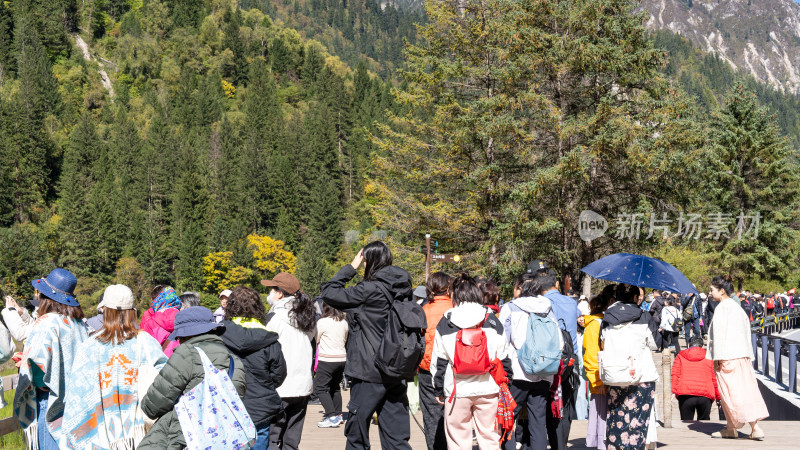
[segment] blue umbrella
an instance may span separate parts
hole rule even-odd
[[[592,277],[609,281],[660,290],[664,290],[681,294],[686,294],[690,293],[699,294],[695,287],[680,271],[670,264],[660,260],[640,255],[625,253],[616,253],[600,259],[588,265],[581,270]]]

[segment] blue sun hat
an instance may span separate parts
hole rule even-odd
[[[52,270],[46,278],[41,278],[31,281],[32,286],[44,296],[59,303],[69,306],[80,306],[75,296],[74,291],[77,284],[77,278],[67,269],[57,268]]]
[[[170,340],[176,340],[181,337],[189,337],[207,333],[216,328],[225,328],[224,324],[215,322],[212,311],[210,309],[200,306],[192,306],[177,313],[174,320],[174,330],[169,337]]]

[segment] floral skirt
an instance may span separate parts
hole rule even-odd
[[[656,395],[655,388],[655,382],[649,382],[625,387],[609,386],[606,449],[644,449],[646,445],[646,440],[648,424],[655,400]]]

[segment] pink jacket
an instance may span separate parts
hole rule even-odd
[[[176,308],[169,308],[156,312],[150,307],[142,316],[140,326],[141,330],[145,331],[152,336],[163,346],[174,329],[174,324],[175,316],[180,311]],[[169,341],[168,345],[164,348],[164,352],[167,357],[171,356],[174,350],[179,344],[177,341]]]

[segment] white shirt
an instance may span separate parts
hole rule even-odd
[[[317,339],[318,347],[317,352],[319,361],[334,362],[342,362],[346,361],[346,349],[345,345],[348,337],[348,325],[345,319],[337,321],[331,317],[327,317],[320,319],[317,323]]]
[[[14,340],[22,343],[26,341],[31,330],[35,322],[35,319],[29,315],[27,311],[23,308],[18,311],[4,308],[1,313],[11,335]]]

